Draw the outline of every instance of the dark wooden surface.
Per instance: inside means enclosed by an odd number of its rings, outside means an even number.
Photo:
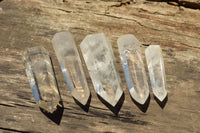
[[[0,132],[40,132],[44,133],[67,132],[103,132],[108,133],[112,132],[116,133],[141,132],[175,132],[179,133],[192,132],[200,132],[200,10],[183,5],[179,7],[179,3],[171,1],[166,2],[150,1],[122,1],[114,0],[110,1],[102,0],[64,0],[66,2],[49,0],[1,0],[0,5]],[[125,96],[122,107],[117,117],[99,99],[94,90],[87,71],[87,77],[90,87],[92,96],[88,112],[85,112],[73,99],[65,82],[53,50],[51,42],[52,36],[57,32],[68,30],[73,33],[76,42],[78,46],[85,36],[93,33],[104,32],[111,41],[116,59],[117,65],[122,81],[123,88]],[[131,99],[127,88],[117,47],[116,41],[119,36],[127,33],[132,33],[142,42],[142,52],[150,44],[156,44],[161,45],[165,62],[168,96],[168,100],[164,108],[161,108],[154,98],[150,89],[150,102],[146,112],[144,114]],[[26,78],[22,56],[26,48],[41,45],[48,49],[52,58],[56,76],[63,101],[64,109],[59,126],[43,113],[40,110],[34,101],[30,87],[27,78]],[[191,4],[198,5],[196,2]]]

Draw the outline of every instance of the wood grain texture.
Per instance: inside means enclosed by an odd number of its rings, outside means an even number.
[[[64,2],[61,0],[1,0],[0,5],[0,105],[0,132],[39,132],[43,133],[70,132],[103,132],[107,133],[148,132],[176,132],[180,133],[191,132],[200,132],[200,40],[200,10],[191,9],[180,6],[173,6],[165,2],[137,1],[121,1],[115,0],[111,1],[105,0],[65,0]],[[111,41],[122,82],[125,98],[123,105],[117,117],[99,100],[94,90],[87,71],[86,73],[92,95],[89,112],[83,111],[74,101],[65,82],[57,60],[54,53],[51,42],[52,36],[57,32],[69,30],[72,33],[78,46],[87,34],[104,32]],[[143,113],[131,100],[127,87],[119,55],[116,41],[119,36],[128,33],[132,33],[142,42],[142,52],[149,45],[159,44],[162,47],[165,64],[168,95],[168,100],[165,107],[162,109],[153,98],[152,90],[150,90],[151,100],[147,112]],[[22,56],[25,49],[39,45],[45,47],[50,53],[64,106],[64,110],[60,125],[56,124],[45,116],[35,104],[29,84],[25,74],[24,66]]]

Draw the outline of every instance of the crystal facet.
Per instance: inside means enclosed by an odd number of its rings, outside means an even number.
[[[70,32],[61,32],[55,34],[52,40],[53,46],[55,51],[61,68],[66,81],[71,93],[74,98],[78,100],[81,104],[85,105],[86,104],[88,100],[90,95],[90,91],[88,85],[83,68],[78,51],[73,38]]]
[[[150,78],[151,84],[153,91],[154,95],[161,101],[165,100],[164,99],[167,95],[166,86],[165,71],[163,59],[161,52],[161,49],[159,45],[150,45],[147,49],[146,47],[145,53],[148,67]]]
[[[149,88],[143,62],[141,55],[140,44],[139,42],[134,35],[128,34],[122,36],[117,40],[120,56],[121,58],[124,71],[126,80],[128,87],[130,93],[133,99],[135,99],[138,103],[143,104],[144,104],[147,99],[149,95]]]
[[[93,84],[96,92],[105,100],[113,106],[115,106],[121,97],[123,93],[121,85],[121,81],[116,69],[115,61],[114,56],[111,45],[104,34],[103,33],[99,33],[97,34],[87,35],[83,41],[82,41],[80,46],[86,64]]]
[[[48,51],[42,47],[38,46],[38,47],[29,48],[24,54],[23,58],[25,63],[25,68],[26,72],[32,91],[35,100],[39,105],[40,107],[49,112],[52,113],[57,109],[57,105],[61,105],[59,103],[61,99],[58,91],[57,84],[55,79],[53,70],[51,62]]]

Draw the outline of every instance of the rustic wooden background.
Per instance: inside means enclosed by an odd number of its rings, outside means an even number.
[[[155,0],[151,1],[139,0],[109,0],[10,0],[0,0],[0,132],[35,132],[39,133],[74,132],[93,132],[116,133],[143,132],[169,132],[171,133],[200,132],[200,9],[200,2],[197,0],[175,0],[167,1]],[[90,87],[92,97],[88,112],[85,112],[73,99],[65,82],[53,50],[51,42],[52,36],[57,32],[69,30],[73,34],[78,46],[86,35],[99,32],[104,32],[111,41],[116,58],[117,66],[121,76],[125,99],[117,117],[99,99],[94,90],[87,72],[87,77]],[[116,41],[119,36],[127,33],[132,33],[141,41],[143,53],[146,47],[151,44],[156,44],[161,45],[165,63],[168,94],[168,101],[163,104],[161,108],[154,98],[151,89],[150,98],[150,102],[146,113],[142,112],[131,99],[127,88],[117,47]],[[41,45],[48,49],[52,58],[56,76],[63,101],[64,108],[59,126],[52,117],[42,113],[34,101],[25,72],[22,57],[25,48]]]

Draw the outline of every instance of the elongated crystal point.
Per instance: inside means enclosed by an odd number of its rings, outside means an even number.
[[[159,45],[150,45],[147,49],[146,47],[145,53],[148,67],[150,78],[151,84],[153,91],[154,95],[161,101],[165,100],[164,99],[167,95],[166,86],[165,71],[163,59],[161,52],[161,49]]]
[[[105,100],[110,104],[113,106],[115,106],[121,97],[123,93],[121,86],[121,81],[116,69],[112,48],[106,37],[103,33],[99,33],[97,34],[87,35],[80,45],[82,53],[90,75],[93,84],[96,92]]]
[[[66,81],[70,91],[73,97],[78,100],[81,104],[86,105],[90,95],[90,91],[88,85],[83,68],[78,51],[73,38],[70,32],[61,32],[55,34],[52,40],[53,46],[54,49],[56,54],[61,68]]]
[[[135,99],[138,103],[143,104],[145,103],[149,95],[149,88],[143,62],[141,55],[140,44],[139,42],[134,35],[128,34],[122,36],[117,40],[120,56],[121,58],[124,71],[126,80],[128,87],[130,93],[133,99]]]
[[[34,47],[29,49],[25,52],[23,57],[25,64],[25,68],[26,72],[35,101],[38,103],[41,108],[51,113],[52,113],[57,109],[57,105],[61,105],[59,103],[61,99],[59,94],[56,81],[54,75],[51,62],[48,51],[42,47],[38,46],[39,47]]]

